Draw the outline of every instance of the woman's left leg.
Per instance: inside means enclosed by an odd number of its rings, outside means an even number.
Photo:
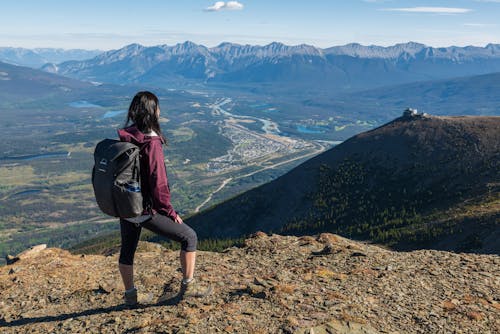
[[[181,267],[183,275],[183,279],[188,280],[192,279],[194,274],[196,254],[197,238],[196,232],[190,227],[184,223],[180,224],[175,222],[170,218],[160,214],[155,214],[153,218],[143,223],[142,226],[150,230],[159,235],[181,243],[180,259]]]
[[[179,296],[183,298],[190,297],[203,297],[211,293],[212,290],[210,286],[200,284],[193,278],[194,274],[196,255],[197,236],[194,230],[184,223],[180,224],[165,216],[159,214],[155,214],[152,219],[142,224],[142,226],[160,235],[181,243],[180,260],[183,276]],[[158,302],[162,302],[166,296],[161,296]]]
[[[188,280],[192,279],[194,275],[195,264],[196,258],[196,252],[194,251],[190,252],[182,250],[180,252],[180,259],[183,276],[183,279]]]

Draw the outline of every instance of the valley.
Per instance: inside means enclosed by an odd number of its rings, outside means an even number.
[[[116,95],[118,88],[99,97],[102,87],[93,87],[83,95],[70,94],[62,99],[50,98],[37,108],[22,107],[22,118],[14,108],[4,106],[2,113],[5,145],[0,156],[0,209],[1,217],[0,253],[14,252],[31,244],[43,242],[66,248],[81,241],[118,229],[116,220],[102,215],[96,206],[90,181],[93,148],[98,141],[106,137],[116,137],[114,130],[124,125],[127,95]],[[183,215],[190,215],[229,197],[270,180],[310,157],[330,147],[332,143],[285,136],[279,132],[279,124],[267,118],[245,115],[237,106],[248,102],[227,97],[213,96],[209,93],[191,94],[185,91],[161,91],[163,111],[162,126],[169,141],[165,155],[173,196],[174,207]],[[26,134],[17,139],[19,132]],[[106,94],[111,98],[106,101]]]

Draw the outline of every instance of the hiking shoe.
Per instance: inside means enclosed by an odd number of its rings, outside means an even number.
[[[124,302],[125,306],[130,307],[138,306],[137,305],[137,290],[138,289],[134,288],[129,291],[125,291],[124,296]]]
[[[180,298],[198,297],[196,298],[204,297],[210,294],[212,291],[211,287],[202,285],[199,283],[194,279],[191,280],[191,281],[187,283],[181,282],[181,288],[179,294]]]
[[[180,299],[179,297],[179,293],[176,288],[179,283],[178,281],[176,282],[172,279],[169,283],[165,284],[163,288],[163,291],[160,297],[158,298],[157,303],[162,304],[174,304],[178,303]]]

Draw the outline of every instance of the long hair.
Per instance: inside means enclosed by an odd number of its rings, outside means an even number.
[[[158,114],[159,106],[159,100],[154,94],[148,91],[141,91],[135,95],[129,107],[127,117],[125,124],[125,128],[131,123],[135,124],[140,131],[144,133],[148,133],[152,131],[156,132],[161,138],[164,144],[166,143],[166,139],[163,135],[159,123],[159,112]]]

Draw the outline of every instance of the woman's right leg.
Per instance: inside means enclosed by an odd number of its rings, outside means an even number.
[[[133,223],[125,221],[120,218],[121,244],[120,254],[119,261],[119,270],[124,284],[125,290],[129,290],[134,288],[133,277],[133,263],[135,252],[137,247],[141,232],[141,227],[137,226]]]

